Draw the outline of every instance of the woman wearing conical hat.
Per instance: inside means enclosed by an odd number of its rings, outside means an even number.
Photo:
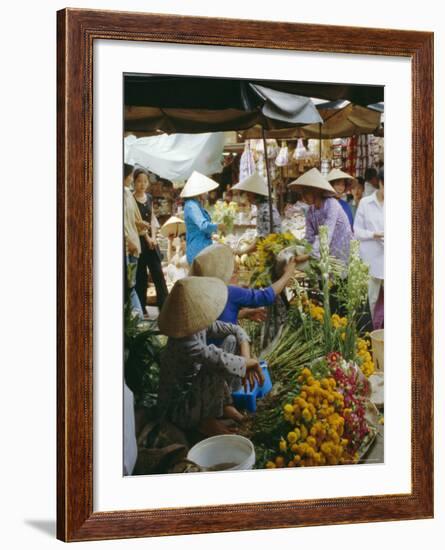
[[[215,277],[221,280],[228,286],[228,296],[226,305],[218,320],[230,323],[237,324],[239,318],[244,317],[245,308],[252,309],[261,308],[272,305],[294,275],[296,264],[307,260],[308,256],[297,256],[291,259],[285,268],[282,276],[268,287],[260,289],[247,288],[236,286],[234,279],[235,264],[233,251],[225,244],[214,244],[201,252],[195,259],[191,267],[190,275],[205,277]]]
[[[301,257],[293,258],[287,265],[281,278],[266,288],[260,289],[243,288],[231,283],[233,279],[235,265],[233,252],[228,246],[221,244],[214,244],[201,252],[195,259],[191,267],[190,275],[201,277],[216,277],[227,285],[228,292],[226,305],[217,320],[237,325],[239,318],[250,316],[261,307],[264,316],[260,316],[261,320],[265,320],[265,314],[264,307],[271,306],[290,281],[295,271],[296,262],[304,261],[308,257]],[[229,335],[224,338],[212,339],[212,343],[231,353],[236,353],[240,350],[234,335]],[[231,389],[235,391],[241,387],[240,377],[234,376],[231,383]]]
[[[314,167],[288,185],[301,193],[303,202],[309,205],[306,217],[306,239],[313,245],[313,252],[315,256],[319,256],[319,228],[323,225],[328,227],[329,246],[331,255],[347,263],[349,255],[350,242],[352,238],[352,230],[347,216],[335,197],[336,193],[333,187],[322,175],[318,169]]]
[[[257,234],[259,238],[265,237],[271,233],[282,233],[281,219],[276,207],[272,204],[272,231],[270,225],[270,213],[268,197],[268,189],[266,181],[256,172],[233,186],[231,191],[245,192],[250,203],[257,205]],[[256,249],[256,242],[239,252],[243,254],[251,252]]]
[[[180,195],[185,200],[184,211],[184,220],[186,228],[186,254],[188,263],[191,264],[196,255],[207,246],[212,245],[212,234],[225,230],[224,224],[218,224],[212,223],[210,215],[204,207],[203,204],[208,193],[216,188],[220,185],[201,173],[194,171],[186,183]]]
[[[352,185],[354,181],[354,177],[347,173],[337,168],[333,168],[326,177],[327,181],[331,184],[334,189],[336,193],[336,197],[346,214],[350,223],[352,229],[353,227],[353,215],[352,210],[349,204],[343,197],[345,197],[346,193],[350,192]]]
[[[233,376],[239,376],[246,383],[263,385],[263,374],[257,360],[250,358],[247,333],[239,326],[217,321],[227,302],[227,287],[221,280],[209,277],[187,277],[176,282],[159,315],[158,322],[160,331],[169,337],[166,347],[161,356],[161,366],[158,405],[161,417],[168,417],[173,423],[186,430],[194,429],[208,436],[232,431],[222,422],[223,417],[242,421],[242,416],[233,406],[228,384]],[[240,356],[229,353],[207,342],[207,338],[223,338],[232,334],[236,339],[240,349]]]

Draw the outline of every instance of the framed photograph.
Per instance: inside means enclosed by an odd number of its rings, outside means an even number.
[[[433,33],[422,32],[70,9],[58,11],[58,453],[57,538],[75,541],[426,518],[433,517]]]

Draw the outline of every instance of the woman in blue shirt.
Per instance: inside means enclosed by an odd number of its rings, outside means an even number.
[[[221,279],[228,287],[228,298],[225,307],[218,320],[235,324],[237,324],[240,310],[244,308],[258,308],[272,305],[277,297],[284,289],[294,274],[296,263],[307,261],[307,256],[298,256],[289,262],[281,278],[268,287],[263,289],[253,289],[230,285],[234,270],[234,255],[232,251],[228,246],[220,244],[215,244],[202,251],[195,259],[191,267],[190,276],[196,276],[215,277]]]
[[[180,195],[185,200],[184,211],[184,220],[186,227],[186,255],[188,263],[191,265],[194,259],[203,249],[212,244],[212,234],[217,232],[226,230],[224,224],[216,224],[212,223],[210,216],[204,207],[203,203],[208,192],[217,188],[219,184],[209,178],[198,172],[194,171],[188,180]]]
[[[336,192],[336,197],[341,206],[346,214],[350,223],[351,229],[353,229],[353,215],[351,207],[347,201],[342,198],[352,185],[354,178],[350,175],[338,169],[334,168],[329,173],[326,179],[328,180]]]

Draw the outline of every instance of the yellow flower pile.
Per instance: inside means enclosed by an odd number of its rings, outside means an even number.
[[[362,362],[360,367],[365,376],[368,377],[372,375],[375,371],[375,367],[370,351],[369,353],[370,342],[364,339],[358,338],[357,341],[357,357],[361,358]]]
[[[341,464],[353,462],[358,460],[358,455],[352,457],[347,454],[345,448],[348,444],[348,439],[343,438],[344,424],[345,420],[343,414],[349,410],[344,409],[344,399],[342,394],[336,390],[336,383],[333,377],[316,380],[309,369],[305,368],[297,379],[301,384],[301,390],[291,403],[285,404],[283,408],[283,416],[292,426],[292,430],[287,434],[286,438],[282,437],[278,445],[280,454],[266,463],[266,468],[316,466]]]
[[[332,325],[334,329],[336,329],[345,328],[347,324],[347,318],[345,317],[341,317],[337,314],[336,313],[331,316]]]
[[[323,322],[324,310],[324,308],[318,305],[313,302],[309,302],[309,313],[313,319],[321,323]]]

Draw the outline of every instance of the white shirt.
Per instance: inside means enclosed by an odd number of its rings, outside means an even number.
[[[377,197],[377,191],[371,195],[361,199],[356,214],[354,222],[354,234],[357,239],[361,241],[360,246],[360,254],[363,261],[369,265],[370,269],[370,275],[375,278],[384,279],[384,244],[383,240],[373,238],[375,233],[384,233],[384,203],[380,203]]]

